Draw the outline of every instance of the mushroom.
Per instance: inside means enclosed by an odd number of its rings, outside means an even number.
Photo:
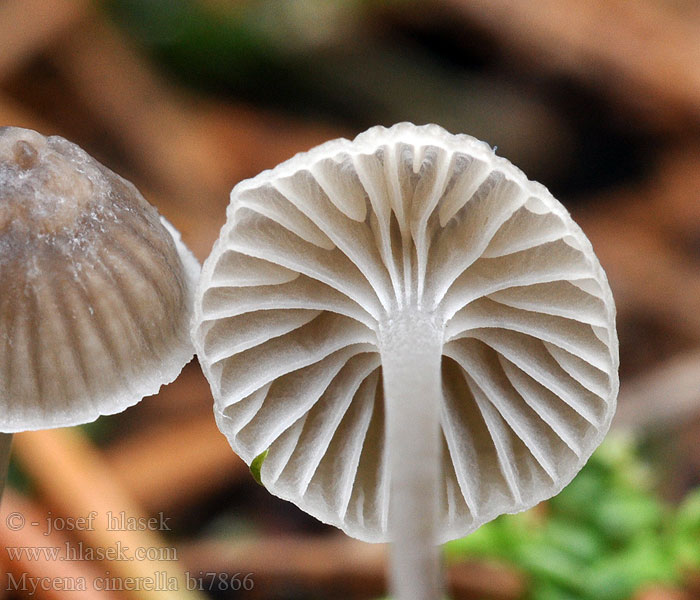
[[[440,585],[438,544],[469,533],[502,513],[520,512],[559,492],[581,468],[608,430],[616,404],[618,359],[614,304],[606,277],[585,235],[545,187],[532,181],[484,143],[466,135],[452,135],[436,125],[418,126],[403,122],[388,129],[376,126],[355,138],[330,141],[234,187],[225,224],[202,273],[195,299],[193,335],[198,356],[214,393],[216,421],[234,450],[249,464],[265,452],[259,476],[267,490],[354,537],[371,542],[392,541],[391,582],[397,598],[438,598]]]
[[[0,129],[0,431],[6,433],[75,425],[95,420],[98,416],[120,412],[175,379],[194,352],[189,333],[193,293],[199,273],[199,265],[172,228],[130,183],[103,166],[76,145],[58,136],[45,137],[35,131],[5,126]]]

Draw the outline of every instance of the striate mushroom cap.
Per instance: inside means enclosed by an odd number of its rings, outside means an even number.
[[[226,223],[203,271],[196,297],[193,335],[199,359],[214,391],[216,420],[234,450],[248,463],[267,450],[259,473],[268,490],[357,538],[373,542],[388,540],[389,481],[381,357],[412,342],[401,333],[422,321],[440,336],[442,385],[440,413],[441,474],[436,532],[439,542],[464,535],[500,514],[524,510],[559,492],[580,469],[607,432],[616,406],[619,364],[614,305],[607,279],[586,237],[558,200],[485,144],[467,135],[451,135],[438,126],[401,123],[390,128],[374,127],[352,140],[330,141],[234,187]]]
[[[35,131],[4,126],[0,130],[0,432],[14,432],[80,424],[94,420],[100,415],[117,413],[174,380],[194,353],[189,334],[193,294],[200,267],[175,231],[141,195],[134,186],[93,159],[78,146],[58,136],[45,137]]]

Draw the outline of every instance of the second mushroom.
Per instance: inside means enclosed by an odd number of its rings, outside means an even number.
[[[177,233],[141,195],[133,185],[96,161],[78,146],[59,136],[46,137],[35,131],[16,127],[0,127],[0,433],[0,485],[9,456],[11,433],[91,423],[100,416],[120,412],[175,379],[194,353],[189,328],[193,292],[200,267]]]
[[[265,452],[260,481],[274,494],[363,541],[392,541],[391,576],[393,592],[401,600],[440,597],[439,543],[467,534],[500,514],[521,511],[557,493],[573,478],[605,435],[614,411],[617,391],[618,344],[614,325],[615,311],[609,285],[587,239],[552,195],[481,142],[464,135],[452,136],[439,127],[405,124],[370,129],[353,140],[333,140],[236,186],[232,193],[227,222],[204,269],[195,304],[195,346],[214,393],[216,418],[234,450],[249,464]]]

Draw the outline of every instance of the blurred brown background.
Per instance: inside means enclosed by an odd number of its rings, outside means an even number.
[[[618,306],[622,383],[617,427],[632,430],[654,442],[657,459],[665,465],[663,494],[671,501],[700,481],[700,4],[695,0],[441,0],[427,2],[349,0],[1,0],[0,5],[0,125],[18,125],[69,138],[136,185],[180,231],[200,260],[205,259],[223,221],[232,185],[328,138],[355,135],[369,126],[403,121],[432,122],[482,138],[561,199],[588,235],[610,279]],[[136,514],[166,514],[173,529],[128,543],[176,548],[180,573],[255,573],[253,590],[205,589],[210,598],[370,598],[383,593],[383,547],[360,544],[328,529],[258,487],[214,426],[209,389],[196,364],[190,364],[177,382],[121,415],[102,419],[84,430],[16,435],[13,487],[4,500],[3,515],[15,508],[24,514],[73,516],[128,508]],[[450,579],[454,598],[517,598],[527,586],[516,573],[476,563],[466,572],[452,569]],[[67,564],[49,560],[14,561],[0,553],[4,571],[47,576],[106,571],[97,560]],[[55,543],[110,545],[115,538],[55,532]],[[43,542],[32,527],[13,533],[1,528],[2,546]],[[40,590],[32,597],[71,598],[97,594]],[[110,598],[149,596],[115,591]],[[3,590],[0,594],[22,598],[27,594]]]

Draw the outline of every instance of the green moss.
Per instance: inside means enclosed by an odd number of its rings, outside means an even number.
[[[700,568],[700,489],[690,493],[678,508],[667,506],[655,495],[650,471],[639,457],[634,443],[630,438],[611,437],[592,457],[576,478],[556,497],[548,501],[546,509],[531,510],[517,515],[505,515],[485,525],[469,536],[446,544],[446,558],[453,562],[474,557],[504,561],[525,574],[529,580],[528,600],[627,600],[642,587],[651,584],[678,584],[686,570]]]

